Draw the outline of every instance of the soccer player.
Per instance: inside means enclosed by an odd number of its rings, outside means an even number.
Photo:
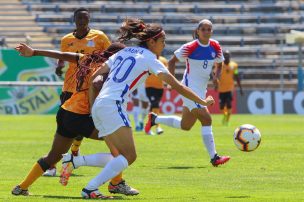
[[[76,53],[89,54],[96,50],[103,51],[108,48],[111,43],[107,36],[101,31],[89,28],[90,16],[89,11],[85,8],[81,7],[74,11],[74,20],[76,28],[73,32],[66,35],[61,39],[61,52],[72,52]],[[64,84],[62,88],[62,93],[60,96],[61,101],[61,105],[67,100],[69,99],[75,90],[76,82],[77,63],[70,62],[67,71],[65,75]],[[75,139],[71,147],[71,151],[74,155],[78,155],[79,149],[81,143],[83,138],[82,136],[75,137]],[[56,70],[56,74],[60,76],[63,74],[62,69],[65,67],[64,60],[58,60]],[[56,168],[54,164],[51,168],[46,171],[43,175],[46,176],[56,176]]]
[[[158,77],[152,74],[147,78],[147,79],[145,83],[146,91],[146,93],[149,99],[151,105],[150,110],[150,112],[154,112],[156,114],[160,114],[160,106],[159,106],[163,93],[164,84],[163,83]],[[167,67],[168,67],[168,62],[166,58],[162,56],[159,56],[158,59],[159,60]],[[160,135],[161,134],[163,133],[163,130],[160,126],[160,124],[157,124],[156,129],[156,134]],[[151,129],[150,132],[147,134],[153,134]]]
[[[224,61],[222,65],[222,70],[221,75],[219,79],[218,91],[219,93],[219,103],[220,109],[224,116],[223,115],[222,124],[224,125],[228,125],[230,119],[232,106],[231,103],[233,99],[234,81],[235,79],[237,82],[238,86],[240,90],[240,94],[243,95],[243,92],[240,80],[238,76],[238,65],[235,61],[231,61],[231,55],[230,53],[227,49],[224,53]]]
[[[98,132],[95,128],[90,112],[90,104],[88,94],[91,75],[113,54],[125,47],[123,44],[115,43],[110,45],[106,51],[102,52],[97,52],[93,54],[84,55],[79,53],[52,51],[34,49],[24,44],[18,45],[15,49],[19,52],[21,56],[29,57],[34,56],[45,56],[68,61],[71,62],[77,62],[78,66],[76,74],[76,89],[70,99],[64,102],[58,111],[56,119],[57,123],[57,128],[51,149],[46,156],[39,159],[34,165],[24,180],[20,183],[12,190],[12,194],[17,195],[29,195],[28,188],[33,183],[52,165],[54,165],[61,160],[63,154],[64,154],[69,150],[74,138],[80,135],[88,138],[100,140],[98,136]],[[108,190],[112,193],[121,193],[127,195],[137,195],[139,192],[127,185],[123,179],[121,173],[117,173],[113,178],[109,184]],[[117,156],[119,154],[115,146],[108,144],[112,154],[103,154],[96,156],[96,161],[101,161],[101,157],[106,159],[100,163],[105,164],[107,158],[109,161],[113,156]],[[61,179],[61,182],[64,186],[68,179],[64,175]]]
[[[224,59],[222,53],[221,47],[218,41],[211,39],[211,37],[213,30],[211,21],[204,19],[199,22],[193,34],[194,40],[181,46],[179,49],[174,52],[174,56],[169,60],[169,71],[174,74],[177,61],[185,62],[186,66],[182,83],[190,88],[203,99],[206,97],[207,85],[214,64],[216,68],[213,74],[213,82],[217,87],[217,80],[220,75],[222,62]],[[210,162],[213,166],[217,166],[226,162],[231,158],[228,156],[219,156],[216,151],[212,129],[212,121],[211,116],[207,107],[186,98],[183,98],[183,105],[182,118],[175,116],[158,116],[154,113],[149,113],[148,120],[145,126],[145,131],[149,131],[153,125],[161,123],[168,126],[184,130],[190,130],[195,123],[197,119],[201,122],[201,134],[202,138],[211,160]]]
[[[125,169],[135,161],[137,156],[131,127],[127,114],[125,101],[127,100],[129,95],[139,84],[144,82],[150,72],[154,74],[167,83],[173,88],[186,97],[202,105],[209,105],[215,103],[211,96],[203,100],[194,93],[187,87],[183,85],[174,78],[163,64],[157,59],[157,55],[160,55],[165,45],[165,33],[159,24],[146,24],[142,21],[138,19],[126,19],[123,23],[120,29],[120,41],[125,42],[133,38],[139,39],[139,46],[128,47],[120,51],[114,55],[94,74],[92,80],[96,76],[109,72],[109,75],[94,103],[92,110],[92,116],[96,127],[99,131],[99,137],[103,137],[106,143],[114,145],[120,154],[107,163],[103,170],[93,179],[92,179],[82,191],[83,198],[102,198],[106,197],[99,192],[98,188],[109,180]]]

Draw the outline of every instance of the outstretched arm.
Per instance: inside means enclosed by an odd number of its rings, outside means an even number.
[[[81,54],[68,52],[64,52],[52,50],[46,50],[34,49],[31,47],[23,43],[21,43],[15,47],[15,51],[16,49],[20,54],[20,55],[25,57],[40,56],[44,56],[53,58],[65,61],[73,62],[75,63],[77,62],[79,57]]]
[[[179,93],[187,98],[192,100],[204,106],[206,106],[214,104],[214,100],[212,96],[208,96],[205,100],[202,99],[197,95],[189,88],[181,84],[174,76],[169,73],[159,73],[157,76],[162,80],[169,84],[172,88],[176,89],[178,93]]]

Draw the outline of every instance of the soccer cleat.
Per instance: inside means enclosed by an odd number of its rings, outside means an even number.
[[[117,194],[132,195],[138,195],[139,193],[139,191],[133,188],[126,184],[125,180],[122,180],[119,184],[115,185],[114,185],[110,182],[108,186],[108,191],[111,193],[115,194],[119,193]]]
[[[162,128],[161,127],[157,127],[156,129],[156,133],[159,135],[160,135],[164,132]]]
[[[156,134],[151,130],[147,133],[145,134],[147,135],[151,135],[152,136]]]
[[[20,189],[22,188],[18,185],[16,187],[15,186],[11,192],[13,195],[19,195],[28,196],[29,195],[29,191],[27,190]]]
[[[43,173],[43,176],[47,176],[50,177],[56,176],[56,168],[54,167],[55,168],[51,168],[47,170]]]
[[[66,186],[68,183],[69,178],[72,173],[72,172],[75,168],[75,166],[73,160],[73,155],[66,153],[67,154],[63,154],[62,165],[61,171],[60,178],[59,182],[64,186]]]
[[[148,133],[150,133],[148,132],[152,129],[150,128],[155,125],[155,119],[157,118],[157,114],[156,114],[152,112],[151,111],[148,115],[148,120],[144,128],[145,132]]]
[[[229,161],[230,159],[230,157],[228,156],[218,156],[216,153],[214,157],[214,158],[210,160],[212,161],[210,161],[213,166],[216,167],[219,165],[223,164]]]
[[[138,132],[142,131],[142,128],[140,126],[136,126],[135,129],[136,132]]]
[[[141,131],[143,130],[144,126],[143,127],[143,122],[139,122],[139,126]]]
[[[114,197],[110,196],[106,196],[102,195],[102,194],[98,189],[92,190],[90,190],[83,188],[81,194],[84,199],[99,199],[97,198],[104,199],[111,199]]]

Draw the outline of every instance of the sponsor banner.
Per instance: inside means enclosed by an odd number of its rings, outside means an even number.
[[[304,114],[304,91],[261,91],[255,90],[253,91],[245,91],[245,94],[243,96],[237,95],[238,104],[237,109],[238,113],[262,114],[285,114],[289,113],[296,114]]]
[[[182,113],[183,107],[182,96],[179,94],[174,90],[169,90],[165,88],[163,96],[160,103],[160,109],[163,114],[167,114]],[[214,96],[215,101],[215,105],[207,107],[211,113],[220,113],[218,92],[213,89],[208,89],[207,96],[210,95]],[[234,92],[233,95],[233,99],[232,103],[233,113],[237,113],[236,100],[236,92]],[[131,111],[132,109],[132,103],[128,103],[128,110]]]
[[[37,87],[20,86],[16,87],[0,87],[0,114],[30,114],[53,113],[57,111],[60,102],[59,99],[59,95],[61,92],[61,87]],[[0,50],[0,80],[3,81],[62,81],[55,74],[56,61],[45,57],[36,57],[26,58],[18,55],[17,51],[4,49],[6,50]]]

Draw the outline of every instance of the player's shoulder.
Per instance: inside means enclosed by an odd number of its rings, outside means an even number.
[[[211,46],[220,46],[220,43],[216,40],[211,38],[210,40],[209,38],[209,42]]]
[[[239,65],[234,61],[230,61],[229,64],[230,66],[237,67]]]
[[[65,35],[61,38],[61,41],[68,40],[76,37],[72,34],[74,33],[72,32],[70,33],[69,33]]]
[[[99,36],[104,35],[106,34],[103,32],[103,31],[95,29],[90,29],[90,30],[89,34],[94,35],[101,35]]]

